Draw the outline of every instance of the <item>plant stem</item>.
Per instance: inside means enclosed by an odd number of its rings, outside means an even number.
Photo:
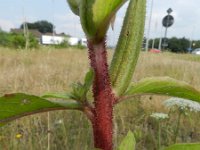
[[[103,41],[97,44],[90,41],[88,41],[90,64],[93,69],[95,74],[93,86],[94,106],[95,106],[94,111],[94,119],[92,120],[93,130],[94,140],[94,144],[95,148],[99,148],[105,150],[112,150],[113,148],[113,144],[112,139],[113,135],[113,103],[115,100],[114,96],[112,92],[109,75],[108,71],[107,56],[105,42],[103,39]]]
[[[158,150],[160,150],[161,146],[161,128],[160,119],[158,122]]]
[[[47,150],[50,150],[51,137],[51,133],[50,122],[50,112],[46,113],[48,114],[48,118],[47,116],[48,122],[48,139]]]
[[[182,112],[182,110],[179,110],[178,118],[177,122],[177,126],[176,126],[174,140],[174,144],[176,144],[177,140],[178,132],[179,134],[180,123]]]

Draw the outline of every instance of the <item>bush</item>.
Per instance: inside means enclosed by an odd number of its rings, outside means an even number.
[[[63,42],[57,45],[54,45],[55,48],[68,48],[69,47],[69,43],[67,41],[63,41]]]
[[[8,47],[17,48],[25,48],[26,44],[26,40],[23,34],[8,33],[3,31],[0,31],[0,46]],[[34,48],[38,47],[38,42],[36,38],[32,35],[30,33],[29,38],[29,44],[28,48]]]

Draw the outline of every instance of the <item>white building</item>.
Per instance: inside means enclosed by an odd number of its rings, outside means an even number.
[[[74,46],[79,44],[80,43],[80,39],[75,37],[69,37],[67,41],[68,41],[69,45]]]
[[[79,44],[83,46],[87,46],[87,40],[83,38],[82,39],[74,37],[56,36],[58,35],[52,36],[54,35],[42,35],[41,38],[41,44],[46,45],[56,45],[61,44],[61,43],[66,41],[67,42],[70,44],[68,45],[75,46]]]
[[[41,38],[41,44],[48,45],[56,45],[60,44],[68,39],[66,39],[66,38],[62,36],[58,36],[46,35],[42,35]]]
[[[83,38],[81,39],[80,40],[80,44],[83,46],[87,46],[87,39]]]

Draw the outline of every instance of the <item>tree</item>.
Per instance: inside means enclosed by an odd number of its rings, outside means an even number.
[[[42,20],[40,21],[39,21],[32,23],[27,22],[26,24],[29,30],[30,29],[38,29],[38,31],[40,31],[42,33],[53,33],[53,29],[54,25],[51,23],[47,21],[43,20]],[[22,29],[24,28],[24,23],[19,27]]]
[[[189,48],[189,44],[190,44],[189,40],[184,37],[179,39],[175,37],[174,37],[170,39],[168,39],[168,48],[173,52],[183,52],[181,53],[186,52],[188,52],[187,48],[188,49]]]
[[[8,33],[4,31],[0,31],[0,46],[8,47],[19,48],[25,48],[26,43],[26,39],[23,34],[12,33]],[[29,36],[29,47],[27,48],[34,48],[38,46],[38,42],[36,38],[31,34]]]

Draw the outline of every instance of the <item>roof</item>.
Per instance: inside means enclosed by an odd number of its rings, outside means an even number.
[[[38,38],[40,38],[42,34],[43,33],[41,33],[36,29],[30,29],[28,30],[29,32],[30,33],[34,36]],[[14,33],[19,34],[23,34],[24,32],[24,30],[22,29],[11,29],[11,32]]]

